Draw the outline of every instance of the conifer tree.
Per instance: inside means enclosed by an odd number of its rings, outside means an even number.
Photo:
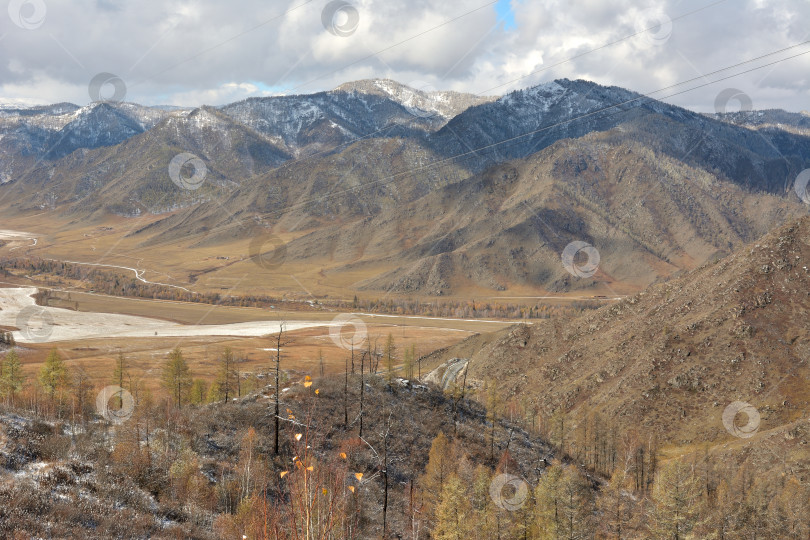
[[[25,376],[22,370],[18,354],[15,349],[11,348],[6,354],[2,363],[0,382],[0,388],[2,395],[8,398],[12,398],[21,390],[25,380]]]
[[[199,379],[194,379],[190,391],[190,395],[189,399],[191,404],[198,405],[205,403],[208,397],[208,385],[205,380]]]
[[[237,376],[234,356],[232,350],[226,346],[219,360],[219,368],[216,380],[219,386],[219,391],[222,396],[223,402],[227,402],[231,398],[237,393]]]
[[[680,540],[692,537],[691,533],[697,522],[703,507],[699,480],[693,468],[688,464],[681,461],[674,461],[660,471],[656,479],[653,491],[654,507],[651,522],[651,533],[654,538]]]
[[[163,386],[169,391],[178,407],[181,407],[183,403],[188,401],[189,391],[192,385],[192,377],[188,366],[179,348],[175,348],[169,355],[163,367],[162,380]]]
[[[474,536],[474,516],[470,498],[466,491],[464,483],[456,473],[451,473],[441,491],[440,500],[436,512],[436,525],[433,531],[433,537],[439,540],[465,540]]]
[[[128,377],[129,376],[125,358],[122,352],[120,351],[116,360],[112,377],[113,383],[121,388],[124,388],[124,384]],[[122,395],[117,395],[115,399],[118,407],[122,407]],[[133,391],[130,387],[129,392]]]
[[[420,485],[423,491],[428,515],[432,515],[436,508],[445,483],[454,469],[453,448],[447,437],[440,431],[432,442],[425,471],[420,480]]]
[[[556,462],[547,468],[541,477],[535,490],[536,510],[536,524],[537,538],[541,540],[550,540],[558,537],[558,531],[561,531],[561,512],[559,496],[559,486],[564,468]]]
[[[67,385],[68,378],[67,369],[61,357],[56,349],[52,349],[49,354],[39,373],[39,382],[46,394],[53,399],[54,395],[61,390]]]

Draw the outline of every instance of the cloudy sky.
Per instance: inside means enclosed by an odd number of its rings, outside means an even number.
[[[83,105],[91,101],[90,81],[100,73],[110,73],[126,85],[126,100],[145,104],[218,105],[251,96],[315,92],[357,79],[389,78],[427,88],[448,89],[480,94],[499,94],[562,77],[583,78],[647,93],[686,81],[695,80],[653,96],[701,111],[714,110],[717,95],[731,87],[749,96],[754,108],[810,109],[810,53],[725,80],[719,79],[810,51],[809,43],[718,73],[711,73],[810,40],[810,0],[457,0],[450,2],[415,0],[153,0],[6,0],[9,13],[0,15],[0,100],[45,103],[68,101]],[[111,97],[115,87],[111,83],[100,88],[101,97]],[[727,107],[740,107],[734,99]]]

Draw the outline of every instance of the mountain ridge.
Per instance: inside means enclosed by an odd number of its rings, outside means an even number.
[[[468,95],[456,104],[461,111],[448,121],[437,112],[425,115],[413,99],[447,94],[422,92],[384,80],[361,81],[311,95],[253,98],[224,106],[172,111],[146,111],[133,104],[98,103],[84,108],[54,107],[45,112],[71,111],[54,120],[38,117],[28,125],[18,118],[0,118],[0,152],[13,158],[3,164],[7,181],[0,188],[8,209],[28,214],[49,207],[80,221],[87,218],[154,216],[151,224],[129,235],[142,247],[181,243],[195,247],[221,245],[224,251],[255,234],[256,226],[290,238],[286,248],[289,264],[320,264],[321,271],[335,277],[362,271],[366,274],[348,284],[353,290],[444,295],[472,291],[538,290],[556,292],[580,288],[618,287],[629,292],[726,254],[802,211],[803,207],[792,192],[792,180],[810,158],[810,143],[794,113],[767,113],[767,127],[760,129],[727,116],[714,118],[663,103],[625,89],[562,79],[477,103]],[[598,276],[588,281],[571,280],[559,263],[560,252],[572,241],[587,241],[606,254]],[[190,191],[168,174],[168,164],[178,155],[192,155],[202,162],[202,185]],[[772,119],[794,118],[798,133],[774,128]],[[43,144],[57,134],[64,145],[42,156]],[[637,257],[636,266],[617,262]]]

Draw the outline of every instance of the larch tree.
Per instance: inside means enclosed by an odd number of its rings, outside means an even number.
[[[564,410],[558,407],[552,414],[550,421],[550,440],[558,448],[560,452],[564,453],[567,440],[567,434],[568,424],[566,420],[566,414]]]
[[[486,383],[487,398],[486,407],[486,418],[488,423],[490,423],[490,459],[494,459],[495,443],[495,435],[497,419],[500,406],[497,390],[493,381],[489,379]]]
[[[550,540],[558,538],[558,534],[562,529],[561,523],[562,517],[559,485],[562,477],[563,467],[556,461],[551,467],[546,468],[535,489],[535,509],[537,538],[541,540]]]
[[[56,349],[52,349],[47,357],[45,362],[39,372],[39,382],[46,394],[52,399],[58,391],[61,391],[67,385],[68,379],[67,369],[61,357]]]
[[[192,378],[190,370],[183,356],[182,352],[179,348],[175,348],[169,355],[164,365],[162,375],[162,385],[169,391],[177,405],[179,409],[184,402],[188,402],[189,392],[192,386]]]
[[[123,352],[119,352],[115,362],[112,378],[113,383],[121,388],[124,388],[124,384],[129,376],[125,357]],[[122,405],[122,396],[118,395],[115,399],[118,408],[120,409]],[[129,391],[132,392],[131,383],[130,385]]]
[[[474,469],[472,475],[472,483],[471,504],[477,518],[476,530],[478,538],[490,538],[497,537],[497,518],[496,514],[497,510],[490,495],[490,488],[492,479],[490,470],[485,466],[479,463]]]
[[[323,354],[322,349],[319,348],[318,353],[318,361],[319,371],[320,377],[324,377],[325,373],[325,367],[324,358]]]
[[[222,396],[223,402],[226,402],[237,393],[237,376],[235,359],[232,351],[230,347],[226,347],[219,359],[219,367],[216,381],[219,386],[219,390]]]
[[[737,497],[741,494],[732,492],[726,479],[722,479],[718,484],[715,490],[713,503],[711,512],[705,526],[711,530],[715,534],[717,538],[722,540],[733,537],[733,534],[737,528],[739,521],[739,514],[742,510]]]
[[[432,442],[425,471],[420,480],[420,486],[424,495],[428,516],[432,515],[436,508],[445,483],[455,468],[454,447],[441,430]]]
[[[214,381],[208,386],[206,398],[206,402],[211,403],[217,402],[222,399],[222,393],[219,386],[218,381]]]
[[[345,359],[344,380],[343,402],[344,416],[344,427],[348,427],[348,390],[349,368],[349,359],[348,354]]]
[[[779,537],[793,539],[803,539],[810,538],[810,490],[801,480],[793,475],[791,475],[785,479],[781,492],[777,498],[772,502],[775,526],[774,528]]]
[[[414,363],[413,352],[410,347],[406,347],[403,351],[403,360],[404,376],[409,379],[412,379],[414,375]]]
[[[91,408],[92,399],[90,394],[92,387],[92,378],[89,373],[80,367],[73,371],[72,381],[73,387],[72,395],[73,399],[74,411],[78,411],[80,415],[80,420],[84,421],[85,416]]]
[[[364,369],[366,354],[366,350],[361,354],[360,375],[360,379],[359,392],[360,398],[359,402],[360,406],[359,419],[359,436],[362,440],[363,434],[363,425],[364,403],[364,390],[365,386],[364,375]]]
[[[25,380],[25,376],[22,370],[20,361],[16,350],[13,348],[6,353],[2,363],[2,377],[0,377],[0,387],[2,390],[2,395],[8,399],[13,400],[14,396],[21,390]]]
[[[700,481],[692,466],[680,460],[676,460],[664,467],[657,476],[653,489],[654,506],[650,532],[654,538],[673,540],[681,540],[692,537],[692,531],[697,524],[704,507],[702,498]]]
[[[468,493],[460,477],[455,473],[451,473],[441,490],[439,502],[436,511],[436,524],[432,532],[432,537],[438,540],[466,540],[473,537],[475,516]]]
[[[190,404],[199,405],[205,403],[208,397],[208,383],[202,379],[194,379],[190,391]]]
[[[606,538],[621,539],[631,537],[631,524],[633,520],[634,499],[631,495],[633,480],[629,473],[629,462],[622,467],[617,468],[611,477],[607,485],[601,491],[597,501],[599,513],[602,517],[599,524],[600,533]]]
[[[560,518],[558,522],[558,533],[562,533],[562,537],[569,539],[592,538],[595,531],[594,514],[594,494],[584,475],[575,466],[566,466],[557,485],[558,503],[557,507]]]

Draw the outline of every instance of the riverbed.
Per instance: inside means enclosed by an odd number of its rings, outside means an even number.
[[[279,321],[261,321],[214,325],[185,325],[167,321],[138,316],[102,313],[81,312],[60,308],[36,306],[33,296],[37,291],[35,287],[25,288],[0,288],[0,326],[19,328],[12,334],[18,343],[28,343],[70,341],[83,339],[141,337],[197,337],[214,336],[259,337],[279,331]],[[327,321],[292,321],[284,321],[285,331],[290,331],[313,327],[328,327],[340,324]]]

